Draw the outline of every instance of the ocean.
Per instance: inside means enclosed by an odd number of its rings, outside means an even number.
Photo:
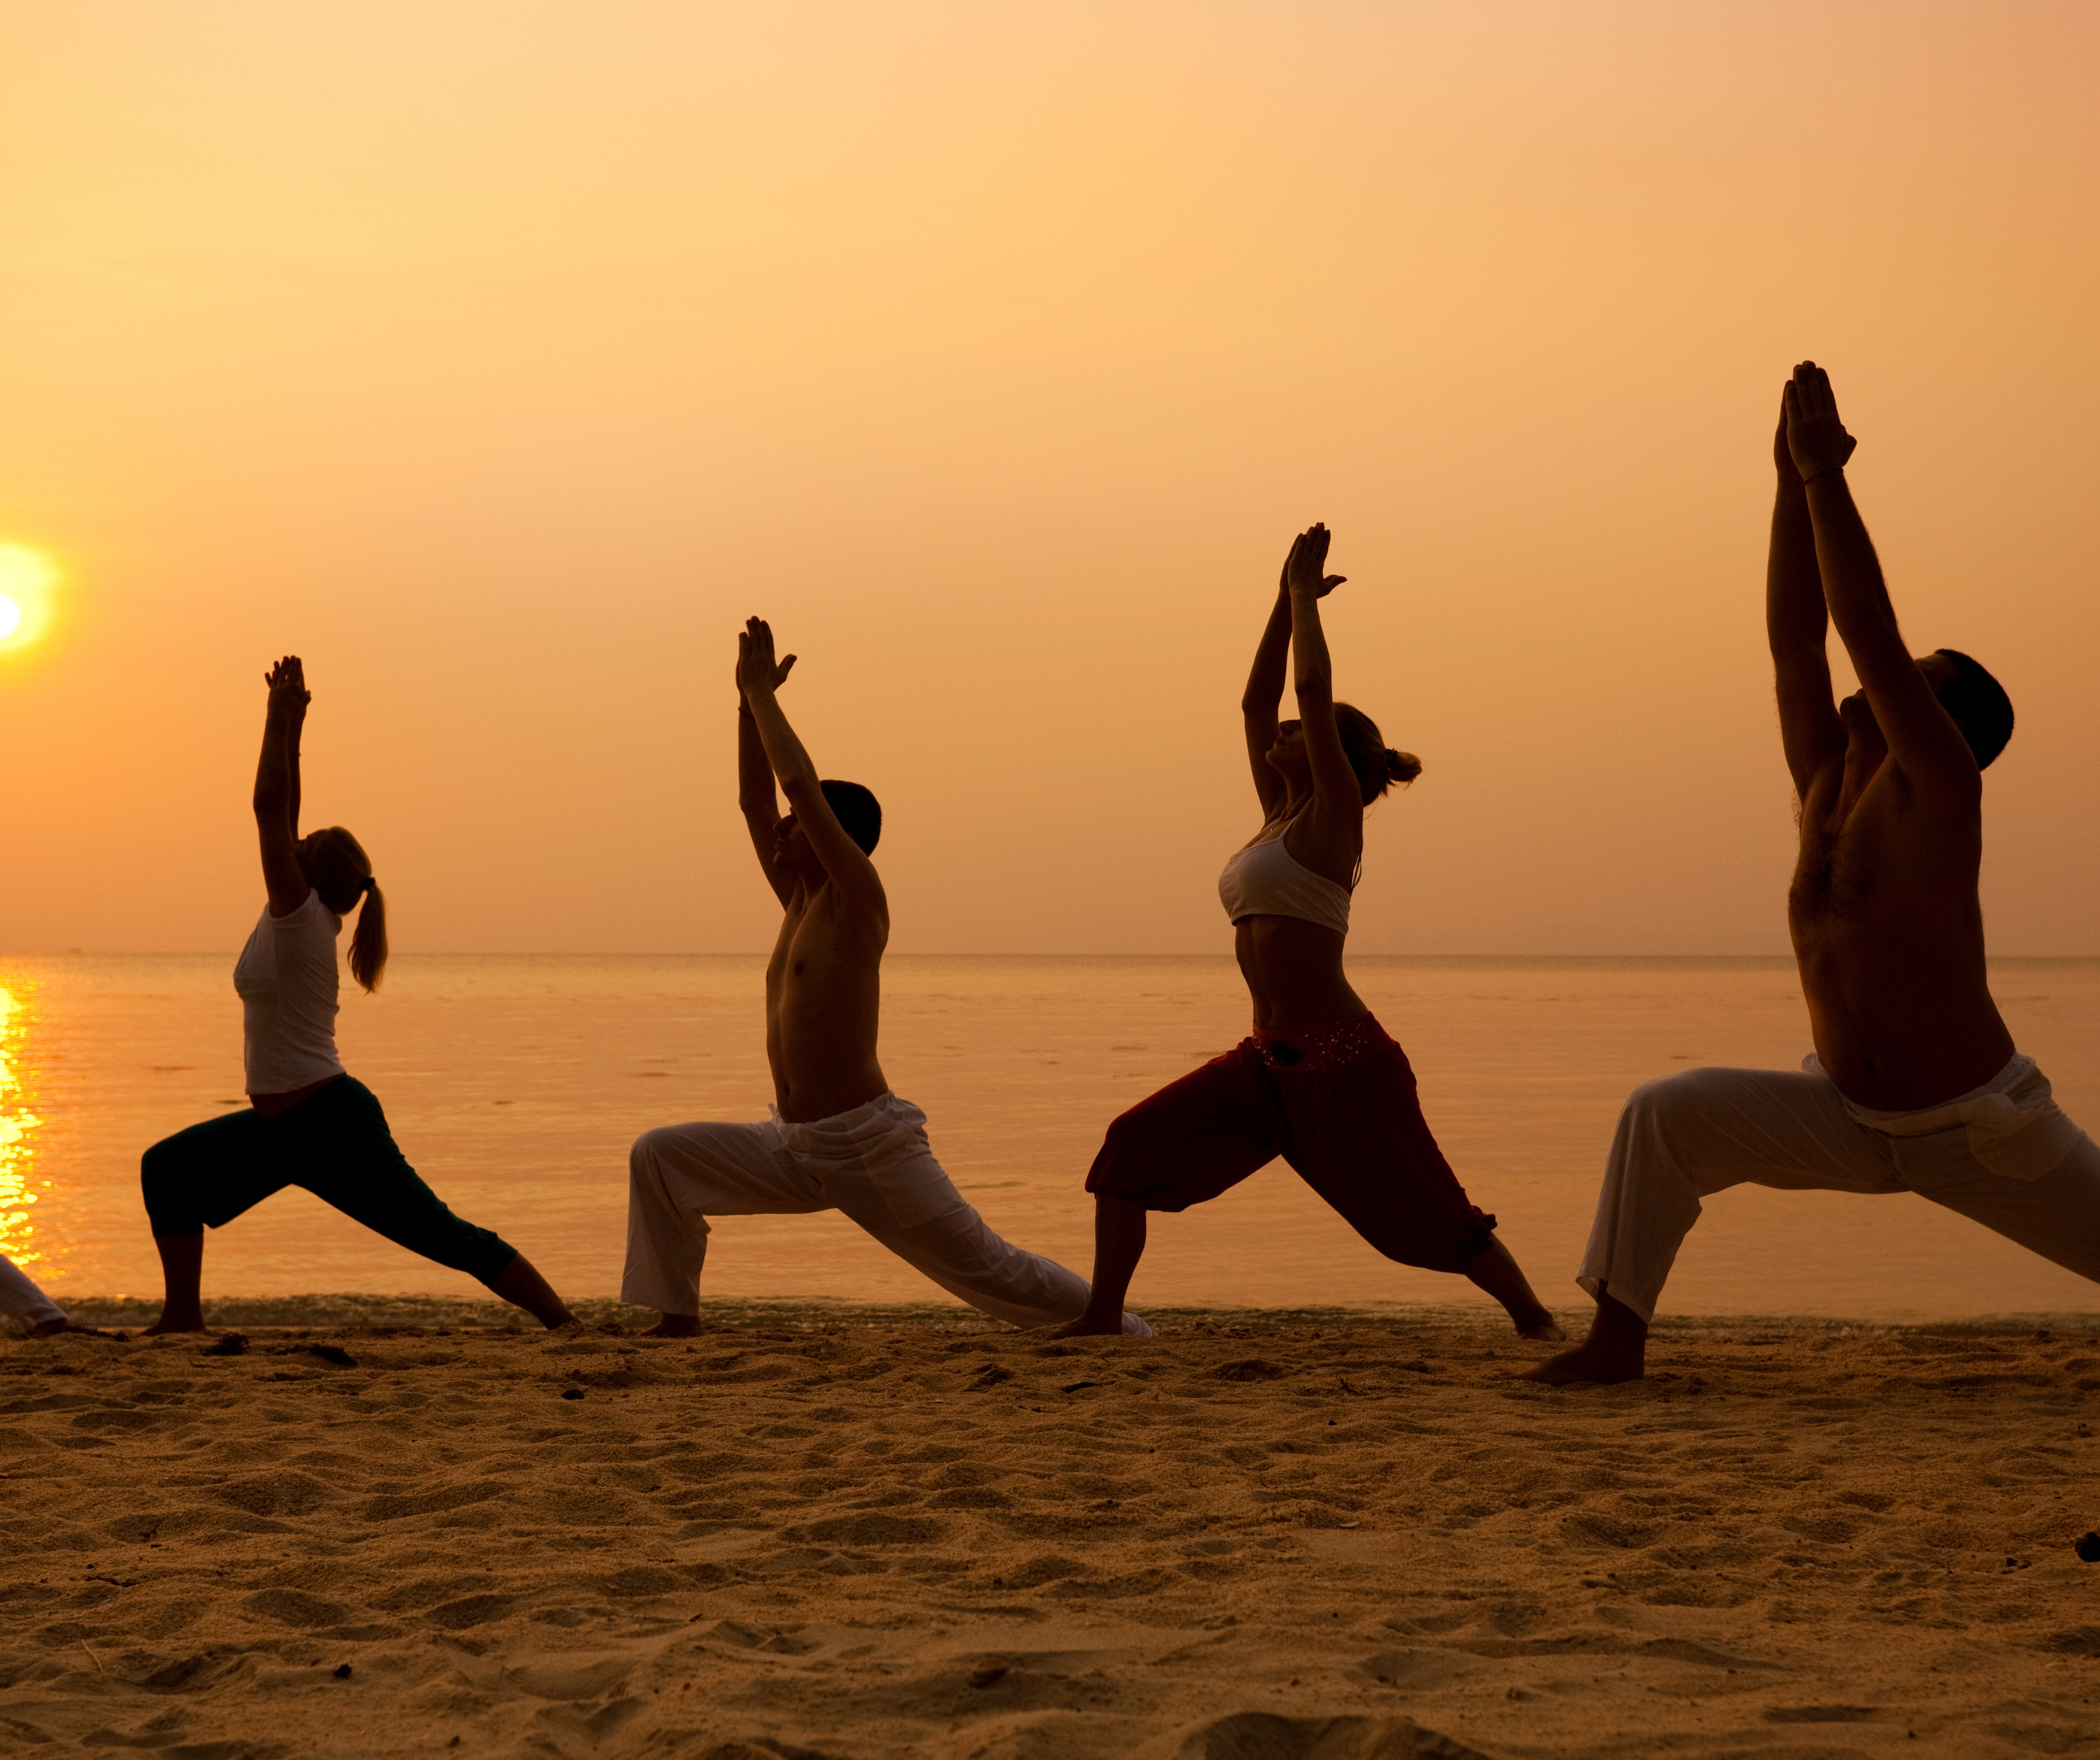
[[[346,1067],[378,1093],[408,1158],[458,1213],[505,1234],[571,1298],[615,1294],[624,1249],[627,1145],[649,1125],[693,1118],[762,1118],[771,1095],[763,1051],[762,960],[756,956],[398,956],[374,997],[345,982],[339,1039]],[[1557,1312],[1587,1311],[1572,1280],[1620,1103],[1639,1081],[1701,1063],[1795,1067],[1810,1046],[1797,977],[1786,959],[1364,957],[1350,961],[1352,979],[1413,1061],[1428,1120],[1467,1188]],[[926,1110],[935,1152],[997,1230],[1086,1272],[1092,1210],[1081,1186],[1105,1124],[1119,1110],[1244,1035],[1246,997],[1230,957],[893,957],[886,962],[882,1062],[894,1089]],[[137,1187],[139,1151],[161,1137],[240,1103],[240,1019],[231,954],[0,957],[0,1246],[61,1300],[157,1295],[157,1264]],[[1711,1199],[1665,1296],[1668,1313],[1910,1322],[2100,1311],[2097,1287],[1917,1197],[1780,1193],[1742,1187]],[[1154,1221],[1132,1305],[1491,1305],[1461,1279],[1395,1265],[1371,1252],[1279,1161],[1210,1205]],[[208,1238],[205,1296],[480,1294],[473,1281],[404,1253],[298,1190],[286,1190]],[[946,1299],[837,1217],[724,1218],[712,1234],[704,1293],[738,1299],[823,1297],[881,1303]],[[2100,959],[1996,961],[1992,983],[2020,1045],[2039,1059],[2073,1116],[2100,1122]]]

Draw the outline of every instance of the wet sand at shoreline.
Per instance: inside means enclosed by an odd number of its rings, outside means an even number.
[[[207,1354],[205,1340],[0,1342],[0,1468],[7,1477],[0,1732],[22,1754],[143,1748],[215,1760],[427,1753],[827,1760],[1192,1756],[2066,1753],[2100,1744],[2100,1572],[2071,1548],[2100,1519],[2100,1341],[2091,1324],[1902,1330],[1750,1322],[1665,1327],[1645,1384],[1551,1390],[1507,1378],[1541,1351],[1449,1313],[1166,1312],[1155,1340],[1048,1343],[947,1309],[739,1306],[691,1343],[501,1329],[487,1306],[438,1305],[417,1324],[268,1326],[272,1304],[221,1310],[248,1333],[245,1355]]]

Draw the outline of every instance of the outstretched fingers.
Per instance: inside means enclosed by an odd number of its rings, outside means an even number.
[[[280,658],[265,674],[266,688],[274,695],[282,692],[295,696],[302,705],[310,697],[304,684],[302,665],[298,656],[292,655]]]

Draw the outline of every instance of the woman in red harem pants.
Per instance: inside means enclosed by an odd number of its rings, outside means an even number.
[[[1220,885],[1253,1002],[1254,1032],[1238,1046],[1138,1104],[1112,1123],[1087,1181],[1096,1203],[1096,1257],[1090,1305],[1059,1335],[1119,1334],[1123,1300],[1145,1242],[1148,1211],[1179,1211],[1215,1196],[1280,1155],[1379,1252],[1402,1263],[1465,1275],[1503,1305],[1522,1336],[1546,1341],[1564,1337],[1483,1212],[1470,1203],[1423,1118],[1408,1061],[1347,981],[1343,961],[1351,891],[1361,856],[1365,807],[1421,769],[1414,757],[1388,748],[1370,717],[1335,699],[1318,602],[1343,579],[1323,575],[1330,535],[1317,525],[1295,540],[1242,702],[1248,753],[1264,820],[1255,839],[1229,860]],[[1277,721],[1287,649],[1293,660],[1300,720]]]

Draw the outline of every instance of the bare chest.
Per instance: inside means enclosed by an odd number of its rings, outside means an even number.
[[[785,918],[769,961],[767,977],[768,1001],[774,1010],[793,1005],[797,997],[821,993],[836,1001],[873,970],[880,950],[833,907],[822,892],[814,900],[790,910]]]
[[[1834,831],[1804,826],[1799,853],[1789,895],[1789,917],[1797,931],[1864,917],[1870,913],[1879,891],[1882,861],[1872,840],[1859,836],[1857,828],[1848,825]]]
[[[1888,770],[1861,778],[1849,764],[1820,777],[1802,806],[1799,854],[1789,895],[1789,915],[1798,936],[1802,930],[1864,917],[1884,900],[1892,882],[1891,850],[1899,834],[1898,803],[1892,799]]]
[[[767,983],[769,995],[777,999],[785,989],[801,984],[821,974],[830,961],[832,939],[820,910],[805,905],[791,910],[784,920],[768,963]]]
[[[1856,811],[1834,825],[1802,812],[1802,851],[1793,865],[1793,883],[1787,890],[1787,917],[1798,930],[1868,917],[1886,889],[1886,849],[1872,816]]]
[[[1939,810],[1917,799],[1913,790],[1892,785],[1886,768],[1852,802],[1818,800],[1813,792],[1803,811],[1799,855],[1789,896],[1789,916],[1797,949],[1805,956],[1818,946],[1836,955],[1850,948],[1855,956],[1938,964],[1948,951],[1981,939],[1975,887],[1980,860],[1980,825],[1974,816]]]

